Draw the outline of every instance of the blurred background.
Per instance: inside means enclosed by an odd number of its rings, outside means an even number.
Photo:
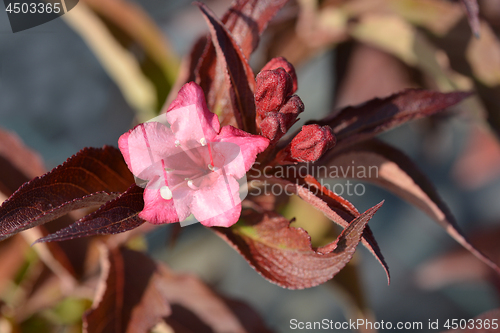
[[[284,56],[296,67],[299,86],[297,93],[306,105],[297,128],[308,119],[321,118],[341,106],[358,104],[375,97],[382,97],[409,87],[421,87],[443,91],[474,90],[476,95],[452,109],[434,117],[410,123],[383,134],[380,138],[407,153],[432,181],[466,233],[499,264],[500,252],[496,243],[500,222],[500,146],[496,138],[500,130],[500,1],[490,0],[480,1],[482,23],[481,40],[472,37],[464,10],[459,2],[440,0],[411,1],[405,0],[328,1],[296,0],[289,3],[271,22],[251,60],[255,74],[271,57]],[[496,281],[478,260],[472,259],[435,223],[421,211],[386,191],[367,184],[364,196],[345,196],[362,212],[385,199],[384,205],[369,223],[390,268],[392,280],[389,287],[383,270],[370,253],[360,246],[351,264],[330,283],[306,290],[290,291],[271,284],[252,269],[243,258],[212,232],[199,224],[183,227],[174,247],[170,243],[172,225],[159,226],[145,236],[148,252],[177,271],[194,273],[223,294],[249,302],[263,317],[266,323],[278,332],[290,332],[290,319],[316,322],[325,318],[340,322],[361,311],[374,320],[424,322],[424,331],[429,320],[468,319],[500,306]],[[120,13],[92,1],[81,1],[74,10],[63,17],[25,31],[12,33],[6,13],[0,12],[0,127],[15,133],[31,148],[41,155],[47,169],[53,168],[84,147],[116,146],[118,138],[138,121],[155,115],[174,83],[179,64],[198,37],[207,32],[207,27],[197,7],[184,0],[139,0],[127,2],[143,17],[160,33],[161,47],[141,48],[140,38],[113,31],[136,59],[153,62],[151,66],[144,65],[142,73],[124,73],[114,69],[103,49],[113,52],[91,37],[99,35],[99,27],[82,7],[113,27],[111,16]],[[301,226],[315,215],[302,206],[287,209],[288,217],[296,216]],[[204,1],[220,17],[229,6],[230,0]],[[166,62],[155,61],[155,51],[165,56]],[[162,79],[155,78],[155,70],[164,73]],[[127,20],[125,13],[116,22]],[[102,1],[119,5],[121,1]]]

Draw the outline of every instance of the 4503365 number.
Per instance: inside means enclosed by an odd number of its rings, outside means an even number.
[[[25,2],[23,3],[9,3],[6,8],[6,12],[11,13],[17,14],[21,13],[25,14],[29,13],[33,14],[36,13],[54,13],[56,14],[61,13],[61,8],[59,3],[29,3]]]
[[[455,319],[449,319],[444,323],[444,328],[456,330],[457,329],[485,329],[487,330],[492,329],[497,330],[499,327],[498,319],[468,319],[470,320],[462,319],[461,320]]]

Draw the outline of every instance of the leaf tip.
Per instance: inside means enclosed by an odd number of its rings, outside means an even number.
[[[193,5],[200,7],[200,10],[202,7],[206,7],[206,6],[203,2],[199,1],[193,1],[192,4]]]
[[[33,242],[30,246],[32,247],[37,244],[42,243],[44,243],[50,241],[50,240],[45,239],[49,237],[43,237],[41,238],[40,238]]]
[[[384,198],[382,201],[371,208],[368,210],[373,214],[378,211],[379,208],[384,204],[385,200]]]

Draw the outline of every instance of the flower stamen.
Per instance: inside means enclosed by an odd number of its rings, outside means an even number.
[[[194,185],[194,184],[192,180],[188,180],[187,183],[188,187],[189,187],[193,190],[198,190],[199,188],[198,186]]]
[[[168,200],[172,199],[172,192],[169,188],[168,186],[162,186],[160,189],[160,194],[163,199]]]
[[[214,165],[212,153],[210,144],[208,144],[208,148],[210,160],[210,162],[209,166],[208,166],[211,171],[213,171]]]
[[[181,170],[177,169],[165,168],[165,171],[170,174],[179,175],[190,175],[194,172],[191,170]]]

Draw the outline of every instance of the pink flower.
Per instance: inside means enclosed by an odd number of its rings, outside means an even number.
[[[144,193],[144,209],[138,216],[154,224],[159,224],[183,221],[191,214],[205,226],[218,226],[229,227],[238,221],[241,211],[240,185],[237,180],[243,178],[255,161],[257,154],[266,149],[270,140],[258,135],[253,135],[231,126],[224,126],[221,130],[218,116],[208,110],[202,89],[191,81],[183,86],[165,114],[155,118],[155,122],[142,123],[119,138],[119,147],[129,168],[136,178],[147,182]]]

